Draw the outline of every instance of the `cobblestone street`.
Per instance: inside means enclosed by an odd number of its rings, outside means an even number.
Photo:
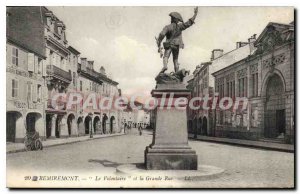
[[[142,163],[144,160],[144,148],[151,143],[152,136],[150,132],[145,132],[140,137],[136,129],[132,129],[131,133],[127,135],[105,138],[46,148],[41,151],[14,153],[7,155],[7,174],[10,176],[18,176],[22,174],[23,168],[32,175],[34,174],[39,175],[47,173],[73,173],[78,174],[84,172],[98,174],[109,173],[114,174],[118,165],[130,163]],[[193,181],[186,181],[180,186],[189,187],[286,187],[293,187],[294,181],[294,153],[289,153],[249,148],[213,143],[197,141],[190,141],[189,143],[196,151],[198,155],[198,163],[202,165],[210,165],[219,167],[225,169],[224,173],[218,177],[209,180]]]

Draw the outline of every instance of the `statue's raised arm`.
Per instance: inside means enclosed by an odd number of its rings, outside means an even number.
[[[171,17],[171,22],[170,24],[165,26],[156,39],[156,42],[158,47],[158,51],[163,57],[163,67],[160,73],[164,73],[168,68],[168,60],[172,52],[173,57],[174,69],[175,72],[179,71],[179,65],[178,61],[179,51],[180,48],[184,49],[184,44],[182,38],[182,31],[188,28],[193,25],[195,20],[198,13],[198,7],[197,7],[195,8],[194,9],[194,14],[188,21],[184,22],[182,17],[180,13],[176,12],[172,12],[168,15]],[[163,44],[163,48],[161,47],[161,43],[166,36],[166,40]],[[164,52],[161,50],[164,49]]]

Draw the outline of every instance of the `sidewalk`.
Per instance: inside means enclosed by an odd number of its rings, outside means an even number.
[[[117,133],[113,134],[94,134],[92,139],[89,135],[76,137],[63,138],[51,139],[47,139],[46,141],[42,141],[43,145],[43,148],[61,145],[74,143],[79,142],[92,140],[102,138],[117,136],[124,135],[124,133]],[[26,151],[25,148],[24,143],[7,143],[6,146],[6,152],[7,154]]]
[[[194,134],[189,134],[189,139],[192,139],[196,141],[198,140],[200,141],[204,141],[220,143],[235,145],[248,147],[259,148],[265,149],[278,151],[289,152],[294,153],[294,145],[290,144],[277,143],[273,142],[255,141],[251,140],[235,139],[226,138],[214,137],[207,136],[197,135],[197,139],[194,139]]]

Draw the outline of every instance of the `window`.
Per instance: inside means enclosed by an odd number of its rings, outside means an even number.
[[[238,80],[239,84],[239,97],[247,97],[247,78],[245,77],[243,78],[241,78]]]
[[[232,84],[232,97],[235,98],[235,81],[233,81]]]
[[[80,81],[80,91],[82,91],[82,81]]]
[[[12,79],[12,97],[18,97],[18,81],[14,79]]]
[[[65,69],[64,57],[60,57],[60,66],[64,71]]]
[[[41,74],[42,72],[42,59],[38,58],[38,74]]]
[[[51,24],[51,17],[47,17],[47,24],[50,28]]]
[[[37,102],[41,102],[41,86],[39,83],[37,86],[37,98],[38,96],[37,101]]]
[[[239,91],[239,95],[237,96],[241,97],[242,96],[243,86],[243,78],[239,79],[238,78]]]
[[[32,85],[29,81],[27,84],[27,99],[28,101],[32,101]]]
[[[226,84],[226,90],[227,88],[226,95],[228,98],[230,95],[230,83],[228,81]]]
[[[221,126],[224,122],[223,123],[224,118],[223,114],[224,116],[223,111],[220,110],[219,113],[220,111],[220,119],[219,124],[221,124]]]
[[[53,33],[54,31],[54,20],[53,22],[51,18],[50,29]]]
[[[57,54],[54,55],[56,60],[55,65],[59,67],[61,67],[60,58],[61,57]]]
[[[255,73],[251,75],[252,83],[252,95],[253,97],[257,97],[258,95],[258,73]]]
[[[73,64],[76,65],[77,59],[76,61],[76,57],[77,56],[73,55]]]
[[[12,64],[18,66],[18,49],[14,47],[12,47]]]
[[[229,80],[228,82],[227,80],[226,87],[227,87],[226,92],[226,96],[229,97],[233,98],[235,95],[235,91],[233,90],[235,90],[234,86],[235,88],[234,80]]]
[[[58,33],[60,36],[62,32],[62,28],[60,27],[58,27]]]
[[[50,61],[50,65],[53,65],[54,59],[53,55],[53,51],[50,51],[50,56],[49,57]]]
[[[219,88],[219,97],[222,98],[224,97],[224,83],[220,83]]]
[[[217,91],[219,94],[219,99],[224,97],[225,93],[224,82],[224,78],[219,78],[217,81]]]
[[[73,85],[75,88],[76,84],[76,74],[77,73],[73,72]]]

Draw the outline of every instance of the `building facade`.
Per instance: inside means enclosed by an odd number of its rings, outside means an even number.
[[[294,23],[288,24],[269,23],[255,42],[257,49],[253,54],[214,73],[215,79],[215,89],[220,95],[228,97],[246,97],[248,101],[247,109],[227,110],[216,110],[216,127],[215,135],[222,137],[241,138],[255,140],[276,141],[288,143],[293,143],[294,137],[294,102],[294,73],[295,68],[294,59]],[[232,88],[230,83],[236,83]]]
[[[122,123],[127,126],[131,128],[137,128],[140,126],[143,128],[151,127],[152,128],[154,124],[153,122],[155,122],[150,118],[154,119],[153,112],[153,110],[147,110],[141,102],[135,101],[134,104],[136,107],[140,107],[139,108],[131,107],[131,105],[129,102],[127,105],[126,110],[124,110]]]
[[[67,137],[72,135],[76,135],[76,131],[68,130],[67,119],[69,115],[69,110],[66,110],[66,103],[62,100],[58,102],[63,108],[59,110],[52,105],[52,99],[55,94],[60,93],[67,94],[70,84],[71,86],[72,78],[71,65],[69,60],[70,56],[70,52],[68,48],[68,43],[65,32],[66,28],[63,22],[56,17],[51,11],[42,6],[41,11],[43,17],[44,27],[44,37],[46,45],[46,55],[47,75],[46,80],[48,91],[48,99],[46,111],[46,138],[56,138]]]
[[[108,97],[121,95],[120,91],[117,87],[118,83],[106,76],[104,66],[98,72],[94,70],[93,61],[88,61],[84,59],[79,63],[80,52],[73,47],[69,45],[66,36],[66,27],[62,21],[54,15],[54,13],[45,7],[7,7],[7,38],[6,47],[7,97],[6,105],[7,109],[7,142],[23,142],[27,131],[38,131],[42,140],[91,134],[92,133],[110,133],[121,132],[119,126],[121,121],[122,111],[118,110],[109,110],[104,112],[96,111],[85,113],[80,106],[72,106],[71,109],[66,109],[66,101],[63,99],[59,99],[55,102],[62,108],[58,109],[53,106],[52,100],[54,95],[58,93],[67,95],[69,92],[79,91],[86,95],[92,92]]]
[[[224,53],[222,49],[213,49],[211,59],[209,62],[204,62],[197,66],[193,73],[193,83],[190,83],[189,86],[193,97],[198,97],[202,98],[206,96],[213,97],[215,92],[214,93],[215,82],[214,78],[212,74],[213,73],[229,65],[246,57],[255,51],[254,44],[255,38],[256,40],[256,35],[254,35],[249,38],[247,42],[236,42],[236,49],[226,53]],[[200,107],[195,110],[188,109],[188,117],[189,123],[188,125],[190,133],[205,135],[214,136],[215,132],[214,115],[214,110],[210,109],[207,110],[203,108],[199,101],[194,106]]]
[[[89,61],[85,58],[81,58],[81,64],[79,64],[78,69],[77,90],[83,94],[84,98],[93,93],[101,97],[101,98],[108,97],[112,99],[121,96],[120,90],[117,87],[118,83],[106,76],[105,70],[102,65],[98,73],[94,68],[94,61]],[[121,125],[122,112],[123,111],[111,108],[109,109],[89,110],[83,110],[81,105],[78,110],[77,122],[79,135],[90,134],[90,133],[99,134],[107,134],[118,133],[122,132]]]
[[[6,54],[6,118],[7,128],[6,126],[7,142],[22,142],[27,132],[38,131],[42,139],[46,138],[44,121],[45,117],[44,108],[45,110],[45,101],[47,92],[44,79],[46,75],[45,59],[46,59],[44,43],[41,38],[43,38],[42,33],[37,30],[31,32],[27,25],[20,26],[19,23],[23,23],[25,19],[24,16],[30,8],[23,7],[20,11],[10,8],[7,9],[7,31]],[[36,10],[32,10],[32,14],[27,17],[31,20],[28,24],[42,28],[40,20],[36,18],[40,12]],[[24,36],[20,36],[19,32],[24,32]]]

